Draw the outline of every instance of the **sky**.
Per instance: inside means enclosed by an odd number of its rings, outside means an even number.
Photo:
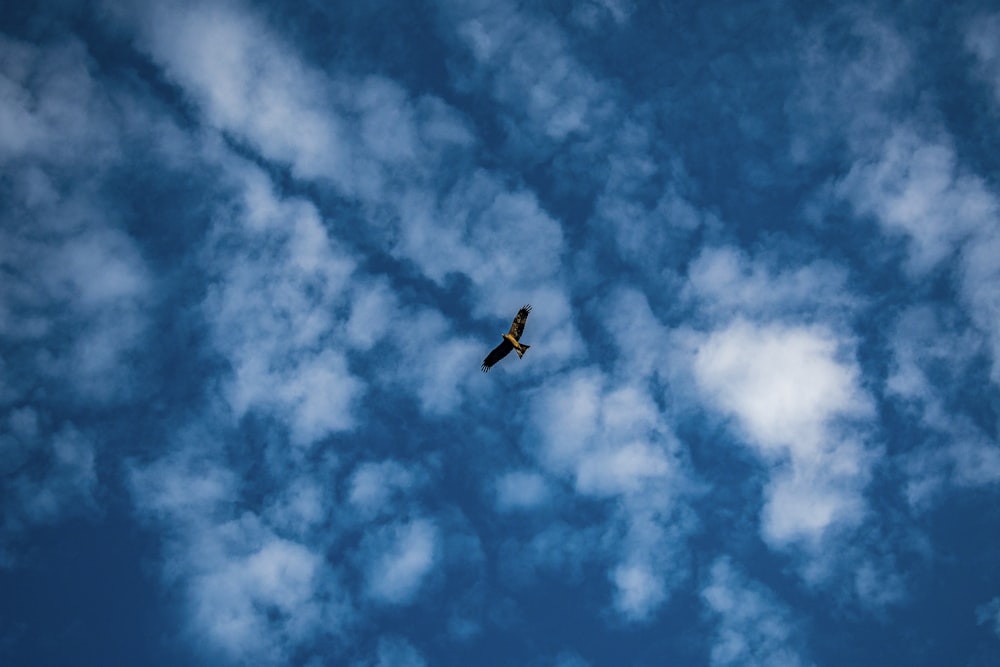
[[[990,2],[648,2],[627,0],[331,2],[41,0],[6,4],[0,22],[0,657],[2,665],[271,665],[373,667],[515,665],[527,667],[939,665],[981,667],[1000,664],[1000,14]],[[522,360],[511,354],[486,375],[479,367],[522,305],[531,303]]]

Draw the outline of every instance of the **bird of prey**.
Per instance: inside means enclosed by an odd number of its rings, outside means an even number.
[[[509,354],[510,350],[516,350],[520,359],[530,346],[520,343],[519,340],[523,332],[526,320],[531,310],[531,305],[524,305],[514,318],[508,333],[501,334],[503,341],[489,353],[483,362],[481,369],[485,373],[494,365]]]

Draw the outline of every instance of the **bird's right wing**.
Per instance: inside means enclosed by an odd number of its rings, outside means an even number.
[[[484,360],[481,369],[483,372],[487,372],[489,369],[503,358],[508,355],[513,348],[513,346],[508,340],[504,339],[499,345],[492,350]]]

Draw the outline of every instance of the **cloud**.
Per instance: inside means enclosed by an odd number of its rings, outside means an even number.
[[[887,381],[887,392],[920,427],[919,436],[912,442],[901,462],[907,475],[906,496],[912,508],[921,511],[933,506],[945,490],[952,487],[972,487],[986,485],[1000,479],[1000,453],[993,438],[973,416],[969,406],[955,405],[949,397],[954,389],[968,384],[983,351],[981,342],[974,332],[962,329],[956,312],[925,305],[910,307],[901,314],[892,333],[892,364]]]
[[[783,318],[808,321],[817,317],[828,319],[851,312],[858,299],[848,289],[848,275],[845,269],[829,261],[821,260],[802,266],[786,268],[763,259],[754,260],[738,248],[730,246],[705,247],[692,261],[688,269],[687,282],[683,291],[684,296],[695,301],[702,312],[714,322],[736,315],[748,318]]]
[[[584,182],[587,177],[596,179],[591,186],[596,194],[592,212],[587,222],[589,236],[595,245],[591,252],[606,253],[605,243],[613,243],[624,266],[608,265],[608,259],[596,260],[603,273],[635,273],[635,279],[649,282],[656,288],[670,275],[666,272],[685,264],[696,246],[699,233],[712,234],[720,225],[715,213],[698,208],[691,197],[691,180],[677,155],[659,146],[651,112],[641,109],[611,125],[604,131],[612,137],[601,156],[591,165],[587,175],[576,177],[575,182]],[[586,280],[586,276],[578,276],[578,280]]]
[[[394,208],[396,241],[392,251],[394,255],[413,262],[425,276],[444,287],[455,276],[464,276],[471,282],[475,314],[511,317],[522,302],[510,303],[510,291],[514,290],[542,309],[551,299],[557,307],[568,301],[561,273],[565,239],[560,223],[544,210],[533,193],[523,188],[507,186],[500,176],[480,169],[457,182],[444,197],[440,198],[422,189],[411,189],[398,194],[386,193]]]
[[[617,27],[627,24],[635,10],[635,4],[630,0],[589,0],[574,5],[570,16],[571,20],[590,30],[598,30],[607,26],[609,21]]]
[[[425,667],[427,663],[425,659],[417,649],[408,641],[400,637],[391,636],[379,639],[377,647],[375,660],[364,664],[373,667]]]
[[[356,468],[349,481],[348,500],[352,507],[364,518],[370,519],[392,511],[395,506],[394,500],[400,496],[405,496],[424,482],[424,475],[419,471],[406,467],[395,461],[370,462],[364,463]]]
[[[513,471],[501,475],[496,482],[496,504],[498,509],[503,512],[530,510],[543,505],[549,501],[551,492],[543,475],[533,471]]]
[[[129,10],[136,15],[119,17],[137,24],[141,37],[136,43],[163,63],[167,74],[187,91],[204,111],[209,122],[219,129],[236,131],[276,159],[292,165],[296,172],[308,177],[326,175],[344,184],[350,179],[342,127],[324,108],[327,87],[322,75],[287,54],[280,43],[247,8],[228,3],[207,4],[175,2]]]
[[[328,235],[314,206],[303,200],[278,198],[267,178],[259,170],[239,165],[232,171],[241,190],[234,217],[219,216],[203,258],[214,281],[202,305],[217,350],[230,362],[233,372],[226,386],[226,397],[237,419],[255,409],[285,419],[295,443],[306,446],[330,434],[354,427],[353,406],[364,390],[364,383],[350,372],[344,349],[330,344],[340,327],[330,313],[344,302],[355,264]]]
[[[816,543],[832,526],[858,526],[867,512],[863,492],[870,474],[871,454],[848,425],[872,417],[872,402],[859,384],[860,369],[850,356],[849,344],[822,327],[761,325],[739,320],[709,335],[699,346],[693,361],[694,377],[707,398],[721,411],[734,416],[749,445],[769,466],[774,466],[762,519],[762,534],[773,547],[799,541]]]
[[[851,7],[830,14],[798,35],[799,86],[787,104],[794,133],[790,141],[790,157],[798,163],[811,163],[828,159],[830,151],[845,148],[853,152],[864,152],[868,147],[879,145],[891,129],[891,119],[898,118],[897,110],[913,108],[913,94],[916,88],[913,67],[916,60],[913,47],[893,26],[873,11]]]
[[[1000,27],[1000,14],[991,14],[977,17],[968,23],[965,35],[965,46],[976,58],[978,65],[978,72],[983,81],[992,89],[995,103],[1000,108],[1000,49],[992,37]]]
[[[204,115],[206,123],[238,138],[270,161],[290,166],[295,177],[333,185],[341,194],[376,205],[397,179],[418,179],[432,167],[439,167],[450,148],[466,146],[472,139],[462,122],[440,101],[430,97],[412,101],[397,83],[378,76],[354,77],[344,72],[331,74],[309,63],[253,9],[233,2],[197,3],[181,1],[129,10],[112,7],[108,12],[129,30],[135,30],[137,47],[150,54]]]
[[[75,391],[75,399],[91,403],[121,401],[133,391],[136,378],[129,359],[146,335],[148,305],[153,298],[150,272],[135,241],[122,228],[122,203],[110,201],[100,187],[123,161],[126,143],[120,127],[145,126],[135,102],[96,81],[89,55],[80,43],[68,39],[45,50],[6,38],[0,39],[0,84],[5,88],[0,113],[6,120],[0,139],[0,167],[5,175],[4,196],[8,204],[0,215],[0,258],[7,277],[0,288],[0,335],[5,345],[32,346],[33,353],[7,357],[19,376],[40,378],[62,392]],[[23,383],[11,382],[5,389],[17,396],[28,389]]]
[[[679,446],[657,405],[645,390],[629,385],[615,386],[595,369],[585,369],[551,380],[538,392],[531,413],[532,433],[538,444],[534,452],[540,464],[552,475],[570,480],[580,497],[610,501],[616,507],[604,529],[609,544],[615,545],[599,557],[612,559],[608,574],[615,588],[614,605],[627,621],[647,621],[661,606],[686,569],[682,545],[694,527],[679,499],[691,491]]]
[[[791,611],[762,585],[747,578],[726,558],[719,558],[712,564],[708,579],[701,589],[701,597],[710,618],[716,621],[716,632],[710,654],[710,664],[714,666],[749,664],[788,667],[812,664],[803,655],[800,625],[794,621]]]
[[[1000,597],[996,597],[976,608],[976,620],[977,624],[990,626],[994,632],[1000,638]]]
[[[956,153],[955,142],[939,118],[916,103],[916,80],[912,71],[914,46],[885,21],[866,13],[848,12],[846,22],[861,48],[837,52],[822,47],[824,39],[814,38],[803,47],[810,65],[804,69],[803,92],[792,116],[810,125],[797,134],[803,142],[823,131],[834,132],[844,140],[849,167],[831,183],[827,194],[848,204],[857,216],[874,220],[889,238],[901,240],[905,249],[905,268],[911,281],[919,281],[935,270],[946,269],[961,293],[961,302],[991,348],[993,382],[1000,382],[1000,334],[996,325],[998,309],[997,281],[1000,265],[994,250],[1000,237],[1000,207],[987,179],[977,174]],[[965,44],[988,70],[990,51],[979,47],[977,28],[968,27]],[[987,30],[992,19],[988,17],[974,24]]]
[[[128,475],[131,493],[139,519],[160,529],[164,542],[163,578],[166,584],[182,591],[186,635],[207,655],[233,662],[284,663],[297,651],[308,650],[323,638],[336,637],[354,617],[350,602],[338,575],[311,531],[321,523],[328,502],[313,481],[303,478],[282,480],[277,487],[282,490],[262,513],[253,511],[246,497],[248,484],[220,454],[225,448],[217,439],[223,434],[206,432],[202,425],[193,425],[181,435],[170,453],[148,464],[131,462]]]
[[[17,544],[32,526],[52,524],[71,516],[94,516],[98,510],[99,489],[96,462],[96,448],[92,437],[68,423],[51,432],[40,423],[38,411],[30,407],[21,407],[7,413],[0,431],[0,475],[5,480],[1,494],[3,510],[0,514],[0,532],[6,544],[0,551],[0,566],[13,566],[18,560],[16,551],[10,547]]]
[[[529,146],[537,150],[591,132],[608,112],[606,87],[582,68],[570,52],[560,29],[544,14],[528,15],[508,3],[458,3],[444,8],[446,18],[480,70],[475,74],[485,76],[493,97],[504,106],[511,129],[507,137],[523,151]]]
[[[369,532],[363,541],[360,554],[365,564],[366,593],[378,602],[393,605],[402,605],[411,602],[427,577],[438,563],[440,550],[440,536],[436,524],[428,519],[417,518],[411,521],[387,526]]]
[[[996,202],[982,180],[959,169],[953,148],[946,142],[924,139],[913,128],[904,126],[893,129],[876,154],[854,164],[837,186],[838,193],[851,203],[859,214],[873,216],[890,234],[902,234],[909,242],[908,269],[916,275],[924,274],[949,257],[980,228],[996,225],[998,210]]]

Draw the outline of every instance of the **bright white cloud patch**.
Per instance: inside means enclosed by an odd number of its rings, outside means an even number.
[[[800,540],[815,542],[833,525],[858,525],[866,513],[863,491],[870,473],[871,456],[844,423],[871,416],[870,400],[859,385],[859,371],[847,347],[830,332],[820,328],[759,325],[739,321],[709,335],[698,348],[694,360],[694,376],[707,397],[723,411],[735,417],[749,444],[768,464],[778,466],[772,475],[761,525],[766,540],[777,546]]]

